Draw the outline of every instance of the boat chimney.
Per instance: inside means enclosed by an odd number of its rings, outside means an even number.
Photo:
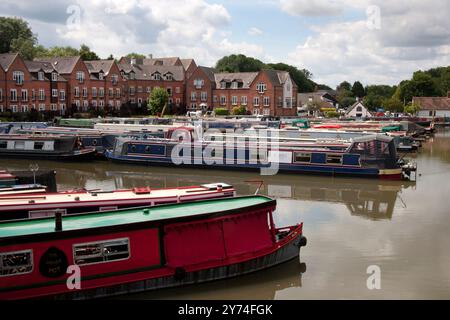
[[[223,188],[221,184],[218,184],[217,187],[217,191],[222,192]]]
[[[55,231],[62,231],[62,211],[60,210],[56,210],[55,215]]]

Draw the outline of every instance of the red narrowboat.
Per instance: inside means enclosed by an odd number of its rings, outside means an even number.
[[[103,191],[99,190],[89,191],[83,190],[51,193],[39,192],[32,190],[25,194],[19,190],[4,193],[0,192],[0,221],[31,218],[30,219],[43,217],[54,216],[56,212],[60,212],[64,215],[76,214],[99,211],[108,211],[141,206],[152,206],[162,204],[176,203],[209,199],[231,197],[235,196],[235,191],[233,186],[223,183],[212,183],[198,186],[190,186],[173,188],[153,189],[147,187],[110,191]]]
[[[117,211],[37,219],[5,222],[0,222],[0,299],[48,298],[67,299],[84,299],[102,297],[191,284],[237,276],[271,267],[298,257],[300,247],[307,244],[302,231],[303,224],[282,228],[275,227],[272,214],[276,207],[276,200],[263,196],[247,196],[158,206],[147,208],[135,208]]]

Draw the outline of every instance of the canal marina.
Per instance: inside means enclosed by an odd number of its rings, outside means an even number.
[[[219,181],[233,186],[239,196],[255,193],[259,187],[258,180],[264,181],[258,192],[278,201],[274,224],[281,227],[304,223],[304,233],[308,240],[307,246],[303,248],[300,258],[301,268],[293,260],[287,264],[242,277],[173,289],[167,289],[124,296],[135,299],[182,298],[218,298],[245,299],[253,296],[249,292],[261,291],[261,297],[265,299],[356,298],[422,298],[426,297],[443,298],[448,297],[450,278],[447,267],[450,259],[445,246],[450,243],[445,227],[450,225],[447,213],[448,203],[448,172],[450,160],[450,133],[444,129],[424,141],[419,152],[407,156],[417,164],[418,172],[417,181],[389,181],[360,178],[306,175],[295,175],[282,173],[272,176],[261,176],[256,172],[170,167],[160,167],[118,164],[103,160],[95,160],[87,162],[60,162],[44,160],[17,159],[13,162],[0,158],[0,166],[11,171],[28,169],[31,162],[38,164],[40,170],[56,170],[58,190],[88,189],[114,190],[150,186],[155,189],[201,185]],[[379,265],[383,273],[382,291],[371,291],[366,288],[367,268],[372,265]]]

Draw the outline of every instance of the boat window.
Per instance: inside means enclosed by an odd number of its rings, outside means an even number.
[[[15,146],[14,144],[15,149],[25,149],[25,142],[23,141],[15,141]]]
[[[310,162],[311,160],[311,155],[312,154],[308,153],[295,152],[294,157],[294,161],[297,162]]]
[[[90,243],[77,244],[73,246],[74,262],[78,265],[84,265],[96,263],[108,262],[128,259],[130,256],[129,241],[128,237],[123,239],[119,239]]]
[[[24,250],[26,251],[21,251],[0,253],[0,276],[6,276],[24,274],[29,273],[33,271],[33,256],[31,250]]]
[[[327,157],[327,163],[330,164],[341,164],[342,162],[342,155],[332,155],[328,154]]]
[[[7,141],[0,141],[0,149],[6,149],[7,147]]]
[[[36,142],[34,142],[34,149],[37,150],[42,150],[44,146],[44,142],[38,141]]]

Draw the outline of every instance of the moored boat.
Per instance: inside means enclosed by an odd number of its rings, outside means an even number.
[[[45,135],[11,134],[0,134],[0,157],[36,158],[56,160],[71,160],[75,159],[79,160],[92,158],[96,152],[95,148],[86,148],[82,146],[81,142],[77,136],[53,135]]]
[[[274,225],[273,212],[276,207],[276,201],[262,196],[247,196],[144,208],[61,217],[0,223],[0,299],[40,298],[47,297],[83,299],[108,296],[183,285],[227,278],[242,275],[274,266],[298,257],[300,247],[306,245],[306,239],[303,235],[303,224],[279,228]],[[80,282],[78,287],[72,284],[74,269],[78,274]]]
[[[50,193],[17,194],[11,193],[2,195],[0,192],[0,220],[38,218],[52,216],[59,212],[65,215],[99,211],[107,211],[140,206],[152,206],[161,204],[178,203],[217,198],[235,197],[235,191],[232,186],[224,183],[213,183],[204,185],[162,189],[152,189],[148,187],[110,191],[88,191],[84,190]]]

